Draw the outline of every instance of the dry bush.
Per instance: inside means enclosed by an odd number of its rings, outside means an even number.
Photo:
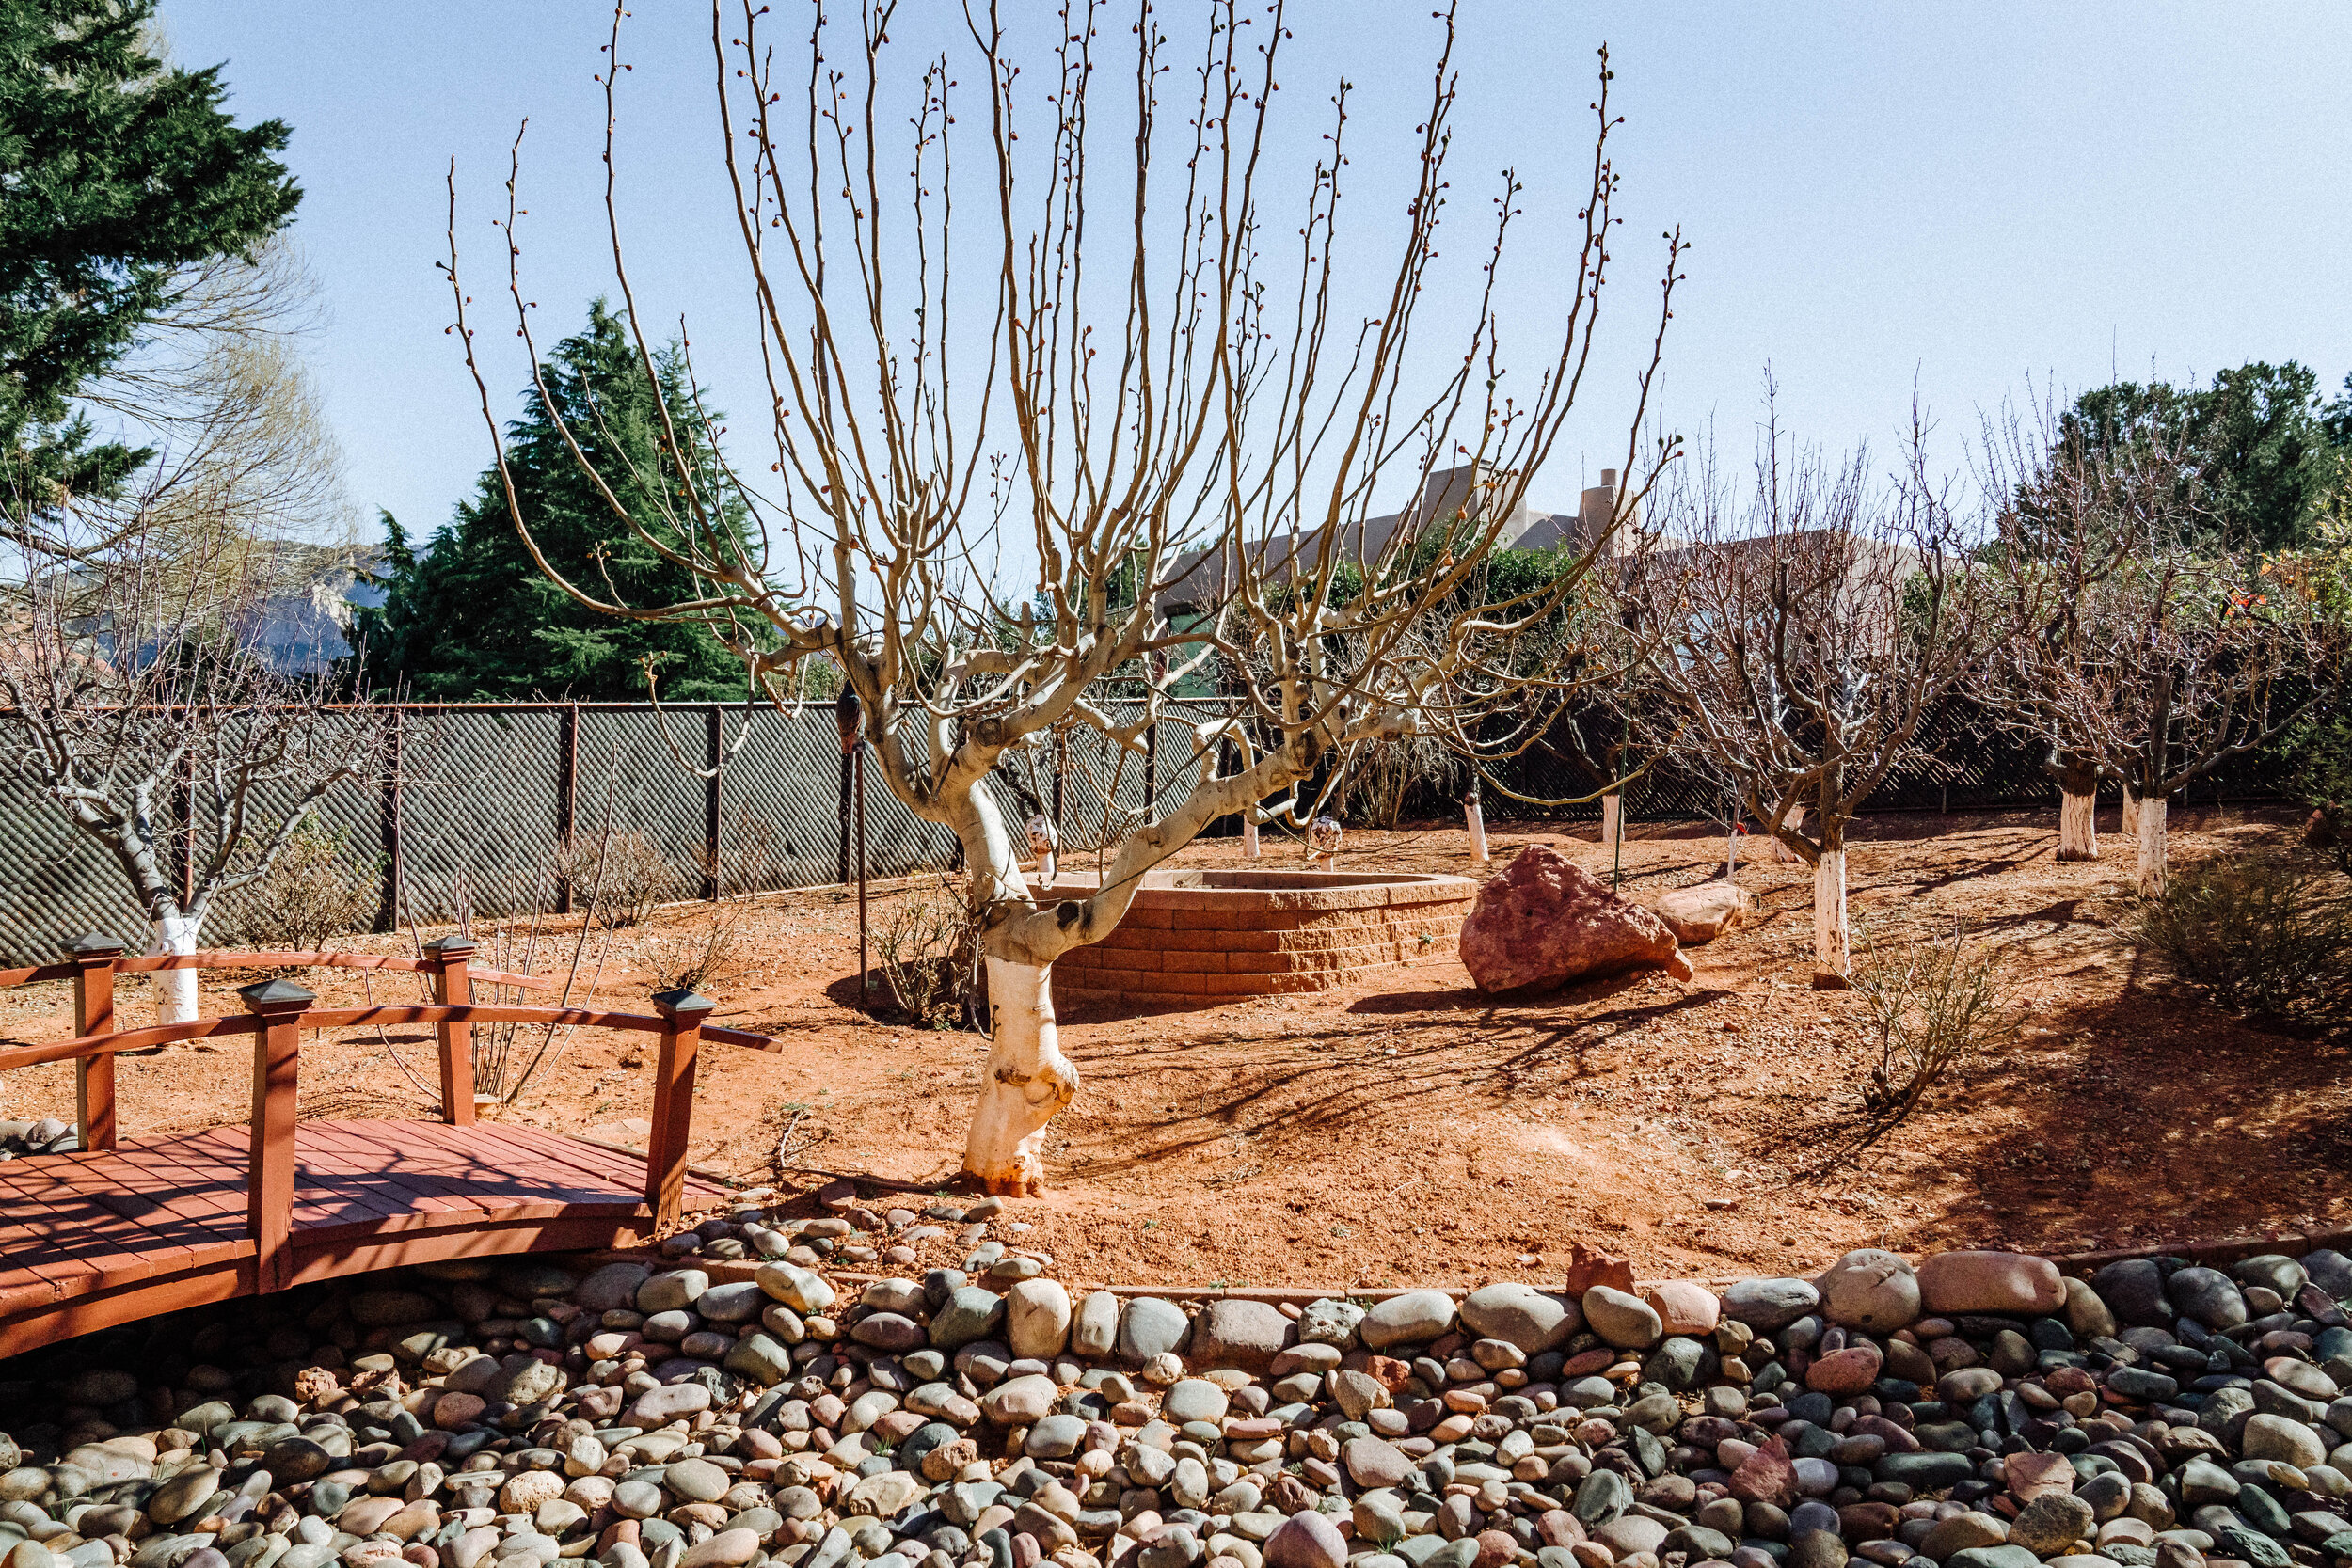
[[[314,814],[305,814],[294,825],[281,850],[244,895],[244,909],[233,940],[260,948],[316,951],[328,939],[372,928],[378,911],[380,861],[353,862],[344,836],[322,825]]]
[[[1896,958],[1873,953],[1853,976],[1853,988],[1867,1002],[1880,1055],[1862,1090],[1866,1107],[1875,1115],[1898,1120],[1909,1113],[1931,1087],[1965,1060],[2008,1041],[2017,1026],[2000,974],[2001,956],[1997,950],[1969,947],[1967,922],[1956,922],[1948,937]]]
[[[979,928],[972,920],[962,894],[962,879],[952,873],[921,868],[910,876],[906,890],[893,905],[875,934],[878,963],[894,1005],[914,1023],[927,1028],[950,1029],[973,1017],[979,994]]]
[[[1467,770],[1454,752],[1434,736],[1417,735],[1370,741],[1351,759],[1345,788],[1345,810],[1351,819],[1380,829],[1394,829],[1415,799],[1459,790]]]
[[[592,920],[610,928],[642,925],[660,903],[685,896],[687,877],[642,831],[630,830],[593,837],[577,835],[559,845],[555,854],[555,875],[570,886],[575,903],[586,906]]]
[[[2170,879],[2161,895],[2142,901],[2130,929],[2138,943],[2160,954],[2181,976],[2206,986],[2224,1005],[2284,1017],[2342,1015],[2352,1003],[2352,905],[2339,878],[2275,860],[2203,861]]]

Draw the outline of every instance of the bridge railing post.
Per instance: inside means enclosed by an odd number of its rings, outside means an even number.
[[[255,1037],[250,1149],[248,1171],[248,1233],[255,1244],[258,1291],[282,1290],[292,1282],[291,1215],[296,1167],[295,1132],[299,1038],[304,1015],[315,999],[313,993],[282,978],[241,988],[238,994],[265,1022]]]
[[[471,1024],[443,1022],[435,1025],[438,1054],[442,1119],[451,1125],[470,1125],[475,1119]],[[453,933],[425,945],[422,952],[431,964],[435,1003],[441,1005],[469,1005],[473,999],[469,963],[477,947],[469,938]]]
[[[686,1170],[701,1025],[715,1004],[689,989],[658,993],[651,1000],[666,1024],[660,1037],[647,1154],[645,1197],[658,1225],[673,1224],[680,1212]]]
[[[91,932],[74,941],[69,958],[77,967],[74,982],[75,1036],[79,1037],[114,1033],[114,964],[124,949],[119,940]],[[85,1150],[116,1148],[118,1140],[114,1056],[111,1053],[78,1059],[76,1090],[78,1144]]]

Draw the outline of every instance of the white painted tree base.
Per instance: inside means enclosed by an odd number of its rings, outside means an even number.
[[[1262,859],[1258,825],[1245,817],[1243,825],[1243,843],[1245,857],[1251,860]]]
[[[190,968],[154,972],[153,976],[159,998],[159,1022],[190,1022],[199,1017],[199,972]],[[184,955],[198,951],[199,922],[184,916],[168,916],[151,922],[150,956],[167,954]]]
[[[2139,801],[2137,812],[2137,890],[2143,896],[2155,897],[2164,895],[2167,883],[2167,832],[2168,802],[2161,799],[2150,799]]]
[[[2096,832],[2095,794],[2062,793],[2058,827],[2058,860],[2061,862],[2097,861],[2100,857]]]
[[[1485,865],[1490,859],[1481,804],[1474,799],[1466,802],[1466,815],[1472,863]]]
[[[1073,1101],[1080,1084],[1076,1069],[1060,1053],[1050,991],[1050,968],[989,957],[987,963],[993,1041],[969,1134],[963,1169],[988,1195],[1014,1196],[1036,1196],[1043,1186],[1041,1149],[1046,1124]]]
[[[1816,965],[1818,976],[1846,980],[1851,970],[1851,936],[1847,904],[1846,867],[1847,852],[1842,848],[1824,849],[1815,867],[1814,891]]]
[[[1796,863],[1801,857],[1775,835],[1771,841],[1772,858],[1778,863]],[[1790,809],[1785,819],[1785,825],[1788,832],[1802,833],[1806,807],[1797,806]]]
[[[1618,843],[1622,832],[1621,795],[1613,793],[1602,796],[1600,802],[1601,811],[1600,844],[1604,846],[1613,846]]]

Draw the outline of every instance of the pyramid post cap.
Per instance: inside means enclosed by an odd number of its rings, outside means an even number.
[[[691,1015],[698,1018],[715,1008],[715,1002],[688,988],[656,993],[651,999],[656,1008],[664,1018],[671,1019]]]
[[[69,943],[69,951],[77,957],[90,958],[120,954],[126,945],[119,939],[93,931],[85,933]]]
[[[422,951],[429,955],[441,956],[453,956],[471,953],[477,950],[477,945],[470,938],[461,933],[450,933],[424,944]]]
[[[240,988],[237,993],[252,1012],[279,1011],[308,1006],[317,999],[313,992],[289,980],[279,977]]]

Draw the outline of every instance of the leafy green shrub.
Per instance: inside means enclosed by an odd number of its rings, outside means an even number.
[[[2352,987],[2352,905],[2341,882],[2327,874],[2273,860],[2212,860],[2197,863],[2171,877],[2163,895],[2141,903],[2133,932],[2141,944],[2162,955],[2180,975],[2207,987],[2225,1005],[2284,1017],[2323,1015],[2344,1011]]]

